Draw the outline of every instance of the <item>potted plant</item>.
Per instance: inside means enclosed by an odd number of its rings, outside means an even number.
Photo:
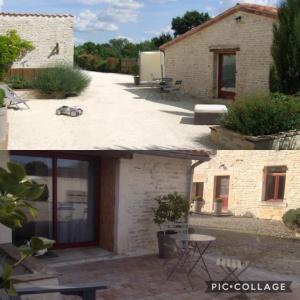
[[[1,141],[5,140],[7,133],[7,108],[5,104],[5,94],[4,90],[0,89],[0,141]]]
[[[215,215],[220,215],[222,214],[223,204],[223,199],[221,198],[217,198],[216,200],[215,198],[214,205],[214,211]]]
[[[154,216],[154,220],[155,224],[159,225],[160,230],[157,234],[159,251],[159,258],[170,258],[174,256],[176,249],[175,240],[171,238],[171,235],[177,234],[176,230],[172,230],[172,225],[181,220],[188,214],[189,210],[189,201],[183,196],[177,193],[161,196],[160,196],[155,199],[158,205],[154,210],[153,208]]]
[[[9,162],[7,165],[7,170],[1,167],[0,178],[0,223],[5,226],[13,230],[21,227],[27,221],[29,217],[36,218],[37,214],[36,208],[32,206],[30,202],[39,198],[42,194],[44,190],[44,186],[33,182],[27,178],[25,169],[20,165]],[[32,237],[28,243],[18,248],[20,255],[19,260],[14,262],[3,260],[0,261],[0,299],[16,299],[11,297],[16,296],[16,291],[14,286],[15,282],[13,275],[14,270],[27,259],[37,253],[40,253],[53,246],[54,241],[38,237]]]
[[[139,66],[137,65],[133,65],[131,69],[131,71],[134,77],[134,81],[135,85],[140,85],[140,79],[139,70]]]
[[[205,200],[200,196],[197,196],[193,198],[194,211],[197,213],[201,213],[202,209],[205,204]]]
[[[283,221],[286,226],[287,227],[292,230],[295,231],[295,234],[297,238],[300,238],[300,208],[296,209],[292,209],[286,212],[283,216]]]

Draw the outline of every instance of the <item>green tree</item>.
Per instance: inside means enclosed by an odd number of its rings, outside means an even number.
[[[34,48],[33,44],[29,41],[21,39],[20,37],[15,30],[9,30],[6,35],[0,35],[0,80],[2,79],[5,72],[13,63],[14,62],[22,57],[29,51],[33,50]]]
[[[171,34],[169,33],[163,33],[157,37],[155,37],[152,39],[152,43],[154,44],[156,48],[158,48],[162,45],[172,40],[173,38]]]
[[[30,201],[39,199],[43,194],[44,190],[44,186],[38,184],[30,180],[26,176],[26,172],[23,166],[9,162],[6,169],[0,167],[0,223],[14,230],[21,227],[23,223],[27,221],[28,215],[34,218],[37,216],[37,210],[31,205]],[[13,282],[13,270],[21,264],[24,260],[33,255],[38,251],[52,247],[55,241],[37,237],[32,237],[28,244],[23,246],[19,247],[20,255],[20,259],[13,264],[5,263],[4,265],[0,264],[0,290],[4,289],[9,296],[14,296],[16,293]]]
[[[276,91],[288,94],[294,94],[300,91],[300,0],[286,0],[281,3],[278,13],[279,23],[274,25],[274,39],[272,49],[272,54],[274,63],[271,70],[271,76],[270,87],[273,92]]]
[[[172,28],[174,32],[175,37],[179,35],[183,34],[188,31],[197,26],[202,24],[211,19],[211,18],[208,13],[201,13],[197,11],[187,11],[181,18],[180,16],[172,19]]]

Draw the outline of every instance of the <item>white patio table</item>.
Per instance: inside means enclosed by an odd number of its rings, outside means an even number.
[[[187,275],[189,277],[195,268],[198,264],[198,263],[202,262],[202,269],[206,272],[209,277],[210,281],[212,281],[212,279],[206,263],[204,257],[204,255],[210,246],[212,242],[216,240],[216,238],[212,236],[203,235],[199,234],[174,234],[171,238],[176,240],[176,244],[180,243],[184,246],[180,249],[179,248],[180,253],[178,259],[176,263],[168,275],[167,280],[169,280],[174,273],[180,266],[185,267],[189,262],[191,257],[195,258],[190,267],[188,268]]]

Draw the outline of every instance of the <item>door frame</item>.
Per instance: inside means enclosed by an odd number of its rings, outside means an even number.
[[[217,175],[216,177],[215,175],[214,186],[215,184],[214,191],[214,199],[218,198],[217,197],[218,191],[218,186],[219,180],[223,178],[229,178],[228,187],[227,204],[225,208],[224,203],[223,204],[222,211],[224,212],[228,212],[229,210],[229,203],[230,187],[230,182],[231,176],[229,175]],[[214,206],[214,202],[213,200],[213,204]],[[214,207],[213,208],[214,210]]]
[[[51,151],[28,151],[10,151],[10,155],[20,156],[39,157],[52,159],[52,187],[53,191],[52,208],[52,234],[53,238],[56,242],[53,247],[53,249],[64,249],[85,247],[89,247],[98,246],[100,241],[99,232],[100,234],[100,224],[99,220],[100,214],[101,188],[101,158],[96,157],[82,154],[68,153],[62,153]],[[90,242],[73,243],[63,244],[58,244],[59,236],[58,213],[57,209],[58,205],[57,198],[57,159],[64,159],[84,161],[92,162],[97,164],[96,175],[95,179],[97,183],[95,193],[95,207],[96,211],[95,218],[95,240]]]
[[[218,72],[217,85],[217,89],[218,97],[223,99],[227,99],[234,100],[236,95],[236,92],[234,92],[222,91],[221,83],[222,81],[222,71],[223,59],[225,55],[231,55],[236,57],[236,51],[226,51],[222,52],[219,52],[218,55]],[[236,72],[235,75],[236,77]]]

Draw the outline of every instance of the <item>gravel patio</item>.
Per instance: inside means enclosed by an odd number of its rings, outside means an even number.
[[[30,110],[9,110],[8,117],[10,123],[8,148],[12,150],[23,149],[32,150],[79,149],[89,150],[100,149],[152,149],[200,149],[215,148],[215,145],[211,144],[209,137],[210,130],[208,126],[193,126],[193,115],[194,105],[201,101],[192,98],[180,97],[180,101],[176,101],[172,96],[162,97],[158,90],[148,86],[134,87],[132,76],[126,75],[88,72],[92,79],[91,85],[82,95],[64,100],[44,99],[33,99],[34,97],[28,95]],[[55,115],[56,109],[62,105],[79,106],[84,110],[84,114],[78,118],[73,118]]]

